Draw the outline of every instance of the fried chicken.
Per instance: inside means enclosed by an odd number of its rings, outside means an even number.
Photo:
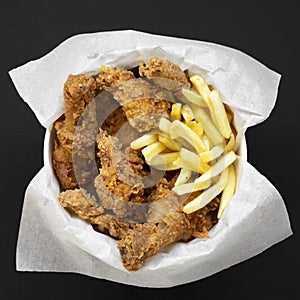
[[[109,66],[101,66],[100,71],[96,79],[97,86],[100,91],[107,89],[107,88],[115,86],[121,83],[135,78],[134,74],[131,71],[123,70]]]
[[[56,136],[54,141],[53,160],[53,166],[61,186],[63,190],[77,188],[78,184],[75,174],[80,177],[80,183],[86,184],[90,180],[92,176],[96,176],[93,166],[94,162],[94,154],[91,154],[91,147],[94,147],[89,143],[90,147],[87,147],[86,141],[90,140],[96,135],[87,134],[87,128],[88,119],[79,130],[77,124],[84,111],[87,106],[100,90],[106,89],[111,86],[134,77],[133,73],[128,71],[123,71],[119,69],[110,67],[102,67],[96,81],[92,76],[87,74],[69,75],[64,85],[64,93],[65,107],[64,116],[54,123],[54,129]],[[122,126],[127,120],[125,114],[119,114],[117,110],[115,118],[107,118],[104,127],[112,132],[117,130],[118,126]],[[77,152],[77,160],[78,172],[74,171],[73,158],[73,145],[75,128],[78,137],[75,144],[78,145],[75,156]],[[102,111],[104,106],[109,108],[108,101],[114,101],[111,95],[105,94],[101,99],[102,103],[98,103]],[[90,154],[87,158],[84,153]],[[114,120],[113,124],[111,120]]]
[[[128,229],[133,228],[134,224],[127,223],[118,221],[108,214],[104,214],[104,209],[100,206],[98,206],[95,198],[91,196],[79,189],[69,190],[61,193],[58,198],[62,206],[66,208],[70,208],[82,219],[98,227],[99,231],[104,233],[108,232],[112,237],[119,239],[127,235]]]
[[[186,75],[177,64],[175,64],[168,60],[164,60],[157,57],[152,57],[147,65],[141,64],[139,66],[139,73],[141,77],[146,77],[156,79],[152,82],[169,91],[173,91],[173,92],[177,91],[183,87],[189,87],[190,85],[188,79]]]
[[[91,75],[85,74],[81,74],[77,75],[70,75],[65,83],[64,88],[65,110],[64,114],[66,121],[65,126],[70,132],[74,132],[76,125],[81,115],[85,108],[95,96],[97,87],[95,79]]]
[[[140,132],[147,131],[158,126],[160,118],[169,116],[168,109],[170,108],[170,104],[168,101],[168,95],[163,93],[163,91],[145,80],[141,79],[134,79],[120,84],[114,94],[115,99],[120,103],[131,126],[135,128]]]
[[[73,189],[78,187],[77,181],[73,170],[72,153],[73,133],[69,131],[66,127],[64,118],[60,118],[60,119],[56,121],[54,125],[54,129],[56,133],[56,136],[54,140],[53,161],[53,167],[59,180],[61,186],[63,190],[69,189]]]
[[[200,237],[202,238],[207,236],[207,233],[214,223],[214,211],[218,205],[218,199],[216,198],[206,207],[191,215],[187,215],[180,211],[175,212],[167,215],[162,219],[155,222],[150,222],[142,224],[138,224],[133,228],[128,230],[127,234],[122,239],[118,241],[118,246],[124,267],[130,271],[136,271],[145,265],[148,259],[155,255],[166,246],[177,241],[188,241],[194,236]]]

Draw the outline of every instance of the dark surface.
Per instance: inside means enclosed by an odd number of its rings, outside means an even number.
[[[1,93],[1,198],[2,202],[0,234],[1,240],[1,299],[73,299],[97,297],[113,297],[117,295],[130,299],[178,297],[193,296],[217,299],[280,299],[289,295],[297,295],[297,287],[299,276],[293,273],[299,269],[299,219],[296,214],[299,209],[299,200],[296,196],[299,174],[299,128],[300,94],[298,85],[299,75],[299,53],[300,49],[299,30],[300,23],[296,7],[286,3],[279,6],[272,4],[247,7],[243,4],[229,7],[227,1],[220,5],[200,3],[202,7],[196,8],[187,3],[172,4],[172,9],[152,3],[138,2],[132,6],[125,2],[120,6],[115,3],[104,4],[100,1],[71,2],[67,5],[56,4],[51,0],[51,5],[36,1],[3,2],[0,12],[1,32],[1,87],[5,94]],[[41,57],[67,38],[75,34],[129,28],[154,33],[214,42],[236,48],[254,57],[267,66],[283,75],[280,86],[277,104],[269,119],[262,124],[248,130],[247,135],[249,161],[276,186],[283,196],[290,215],[294,236],[274,246],[260,255],[201,281],[170,289],[161,290],[136,288],[74,274],[36,273],[21,273],[15,271],[15,250],[25,188],[36,173],[42,166],[42,147],[44,131],[29,108],[20,98],[7,75],[7,71],[30,60]]]

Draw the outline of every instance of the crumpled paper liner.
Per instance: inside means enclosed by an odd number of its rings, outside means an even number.
[[[210,43],[153,35],[129,30],[96,33],[75,36],[65,41],[44,57],[28,63],[9,72],[13,82],[19,94],[29,105],[42,125],[47,128],[44,147],[44,166],[31,182],[26,191],[17,246],[16,268],[20,271],[43,271],[74,272],[137,286],[154,287],[170,287],[201,279],[260,253],[269,247],[292,234],[286,209],[279,193],[266,178],[246,162],[244,135],[247,128],[263,121],[268,117],[275,104],[280,76],[246,54],[230,48]],[[76,217],[71,217],[60,205],[57,200],[59,189],[58,183],[51,166],[51,154],[49,150],[51,143],[50,129],[53,123],[64,111],[63,84],[69,74],[86,73],[96,74],[102,64],[114,65],[124,69],[136,66],[142,61],[146,61],[153,56],[166,58],[180,65],[182,69],[188,69],[191,76],[196,73],[202,75],[208,83],[212,83],[221,92],[223,100],[233,109],[238,135],[237,140],[241,156],[236,163],[239,177],[237,190],[219,222],[212,228],[207,239],[195,239],[187,243],[178,242],[165,248],[148,262],[142,269],[134,273],[129,273],[122,265],[120,256],[114,239],[94,231],[90,225]]]

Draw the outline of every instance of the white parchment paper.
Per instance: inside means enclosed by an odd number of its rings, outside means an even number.
[[[201,279],[244,260],[256,255],[292,234],[286,209],[279,193],[272,184],[246,161],[245,146],[238,161],[239,178],[237,190],[219,222],[209,233],[209,239],[196,239],[187,243],[176,243],[167,247],[153,258],[140,270],[135,273],[129,273],[122,265],[115,239],[94,231],[90,225],[76,217],[71,217],[60,205],[57,200],[59,187],[51,166],[51,154],[49,150],[51,142],[49,133],[53,122],[64,112],[63,85],[68,75],[88,72],[96,74],[103,63],[123,68],[134,67],[153,56],[169,59],[180,65],[182,69],[188,69],[190,74],[200,74],[220,91],[223,99],[234,111],[236,126],[238,130],[238,142],[242,141],[247,128],[263,121],[268,117],[275,104],[280,77],[281,76],[242,52],[226,47],[210,43],[148,34],[129,30],[78,35],[67,40],[43,57],[12,70],[9,74],[19,94],[34,112],[41,124],[47,129],[44,147],[44,166],[31,182],[26,191],[17,246],[16,268],[20,271],[43,271],[76,272],[127,284],[150,287],[169,287]]]

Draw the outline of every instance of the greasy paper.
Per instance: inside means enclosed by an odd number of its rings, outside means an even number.
[[[17,271],[47,271],[74,272],[133,285],[152,287],[169,287],[201,279],[260,253],[269,247],[292,234],[286,209],[279,193],[270,182],[247,162],[244,135],[247,128],[263,121],[268,117],[275,104],[280,79],[280,75],[240,51],[210,43],[147,34],[134,31],[114,31],[74,36],[64,42],[44,57],[28,63],[9,72],[16,89],[25,102],[29,105],[42,125],[47,128],[44,146],[44,166],[31,182],[26,190],[17,247]],[[134,273],[128,272],[122,265],[120,256],[114,239],[93,230],[92,226],[76,217],[69,215],[58,203],[59,186],[51,166],[51,137],[50,132],[52,124],[64,111],[63,85],[69,74],[87,73],[96,74],[103,63],[126,69],[137,66],[141,62],[147,62],[152,55],[168,59],[180,65],[181,69],[188,69],[189,75],[198,74],[220,91],[224,101],[233,110],[238,131],[237,143],[243,145],[237,164],[239,176],[237,190],[222,217],[209,233],[209,239],[195,239],[187,243],[179,242],[169,246],[150,259],[142,269]]]

